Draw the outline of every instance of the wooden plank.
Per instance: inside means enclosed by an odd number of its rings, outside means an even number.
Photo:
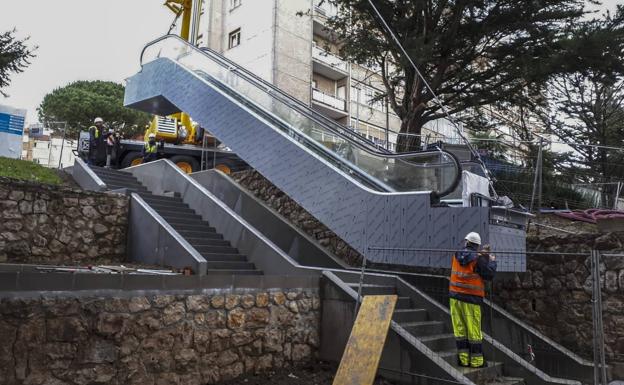
[[[333,385],[369,385],[373,384],[396,303],[398,295],[384,295],[382,296],[365,296],[361,306],[341,360]]]

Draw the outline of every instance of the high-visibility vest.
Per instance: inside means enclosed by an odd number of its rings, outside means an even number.
[[[95,139],[98,139],[100,135],[100,130],[96,127],[98,126],[92,126],[88,129],[93,129],[94,131]]]
[[[150,143],[145,143],[145,153],[149,154],[152,153],[156,153],[157,151],[157,146],[156,144],[152,145],[148,144]]]
[[[475,268],[477,263],[478,258],[467,264],[462,266],[453,254],[449,291],[461,294],[481,297],[485,297],[485,287],[484,282],[480,275],[475,272]]]

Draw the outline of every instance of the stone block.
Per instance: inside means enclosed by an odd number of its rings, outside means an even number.
[[[163,316],[162,318],[165,325],[170,325],[179,321],[186,317],[186,311],[183,302],[175,302],[164,308],[163,312]]]
[[[200,312],[207,311],[210,307],[209,298],[204,295],[191,295],[186,298],[186,307],[189,312]]]
[[[271,294],[271,296],[272,300],[275,305],[284,305],[286,300],[286,297],[283,292],[275,292]]]
[[[241,362],[237,362],[225,367],[221,367],[219,375],[221,381],[225,381],[233,379],[241,376],[244,371],[244,364]]]
[[[228,312],[227,319],[227,324],[228,328],[233,329],[239,329],[244,327],[245,325],[246,314],[244,310],[240,308],[236,308]]]
[[[605,272],[605,290],[610,293],[615,293],[618,289],[618,275],[616,271],[615,271],[610,270]]]
[[[119,349],[113,342],[104,340],[91,340],[79,349],[78,356],[78,361],[83,364],[95,364],[112,363],[117,360],[119,353]]]
[[[19,212],[22,214],[31,214],[33,211],[33,203],[25,200],[19,203]]]
[[[25,195],[24,191],[18,190],[13,190],[9,192],[8,199],[14,201],[18,201],[24,199]]]
[[[241,297],[240,301],[240,305],[245,309],[249,309],[255,305],[255,296],[251,294],[245,294]]]
[[[128,304],[129,311],[133,313],[139,312],[147,310],[151,308],[151,305],[149,301],[146,297],[134,297],[132,298],[131,298]]]
[[[57,318],[51,318],[46,321],[46,330],[47,340],[51,342],[74,342],[82,340],[86,337],[87,330],[82,321],[77,317],[61,317]]]
[[[267,307],[269,304],[269,299],[270,301],[269,294],[267,293],[258,293],[255,300],[256,302],[256,306],[261,307]]]
[[[233,309],[239,305],[240,301],[240,295],[234,294],[229,294],[225,296],[225,309],[229,310]]]
[[[38,214],[43,214],[47,213],[47,202],[44,200],[39,199],[34,201],[33,206],[33,213]]]

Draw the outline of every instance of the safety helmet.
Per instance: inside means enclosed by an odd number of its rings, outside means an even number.
[[[148,138],[152,139],[150,138],[154,138],[157,136],[153,133],[150,133],[148,136]]]
[[[481,238],[479,234],[475,232],[471,232],[466,235],[465,240],[474,244],[481,245]]]
[[[94,120],[94,124],[97,123],[102,123],[105,121],[100,117],[96,117]]]

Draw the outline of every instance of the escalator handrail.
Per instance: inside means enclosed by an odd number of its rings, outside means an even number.
[[[441,192],[431,191],[437,198],[447,195],[454,191],[459,184],[461,179],[461,167],[459,159],[453,153],[437,148],[434,150],[427,150],[399,153],[387,153],[372,149],[364,145],[358,140],[353,140],[350,135],[346,135],[332,127],[318,120],[314,118],[308,117],[322,125],[336,135],[344,139],[348,142],[373,156],[389,159],[393,159],[408,163],[415,163],[408,160],[410,158],[414,158],[436,154],[445,154],[452,162],[456,171],[456,175],[453,181],[449,187]],[[214,61],[209,53],[192,45],[185,40],[176,35],[164,35],[147,43],[143,48],[140,55],[140,61],[141,69],[143,66],[143,58],[146,50],[150,47],[164,40],[171,39],[177,40],[190,48]],[[265,89],[256,84],[255,86],[267,92],[269,91]],[[291,108],[293,106],[285,101],[281,101]],[[320,114],[315,111],[311,111],[315,114]],[[240,66],[235,64],[236,68]],[[215,55],[222,56],[220,55],[215,53]]]
[[[260,83],[265,87],[269,88],[273,92],[277,93],[283,98],[287,99],[288,102],[296,105],[301,112],[311,119],[333,131],[338,130],[354,139],[361,142],[375,150],[390,154],[393,153],[388,150],[376,144],[372,141],[365,137],[356,133],[333,120],[321,114],[311,108],[300,100],[285,92],[271,83],[229,59],[212,49],[207,47],[202,47],[199,49],[207,53],[224,62],[229,66],[236,68],[237,71],[242,72],[246,75],[247,79]]]

